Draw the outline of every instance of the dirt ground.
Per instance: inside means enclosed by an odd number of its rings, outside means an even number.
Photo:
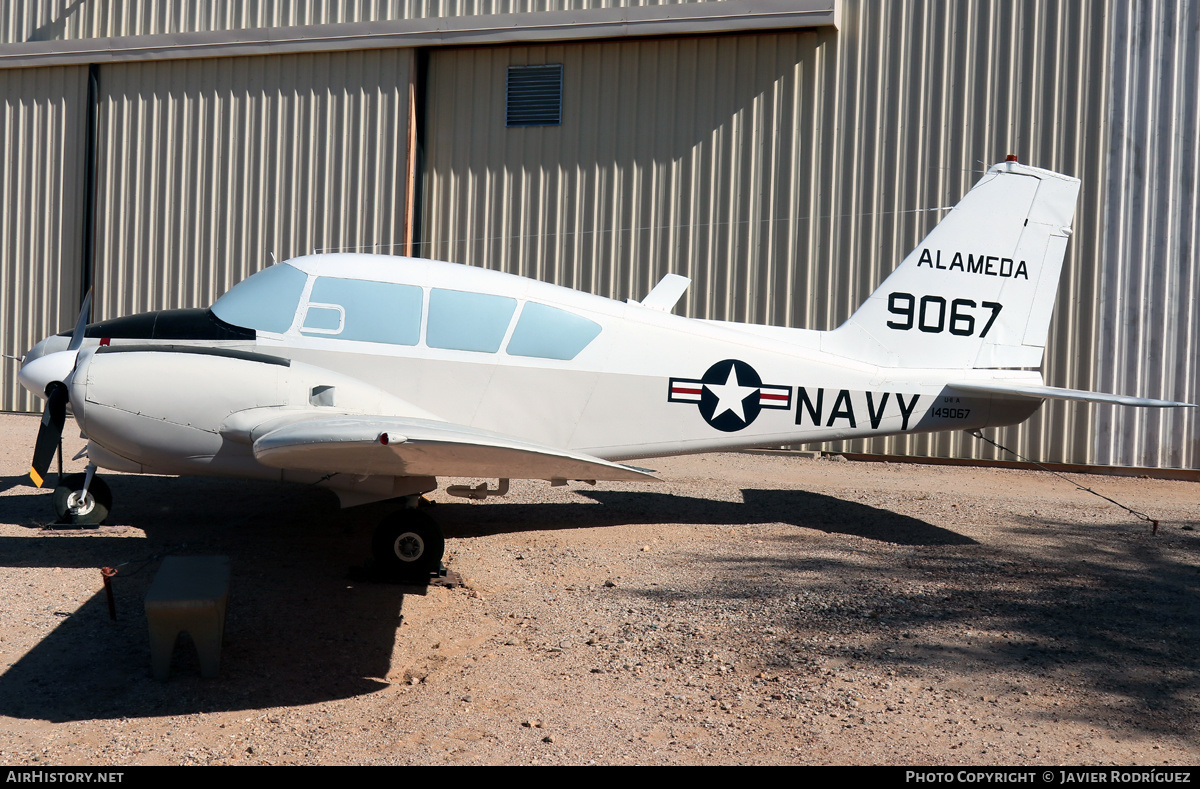
[[[384,505],[339,511],[332,495],[314,488],[222,480],[107,475],[116,499],[109,526],[89,533],[49,531],[50,494],[23,485],[38,418],[0,414],[0,763],[11,765],[255,764],[1195,764],[1200,761],[1200,511],[1200,484],[1127,477],[1080,477],[1103,493],[1163,521],[1157,535],[1124,511],[1042,472],[857,462],[778,455],[724,454],[652,461],[663,483],[551,486],[517,481],[505,499],[473,504],[438,493],[432,510],[447,533],[447,562],[466,586],[426,590],[356,580]],[[194,652],[181,639],[169,682],[152,680],[143,597],[164,555],[224,554],[231,558],[232,582],[220,678],[201,680]],[[98,569],[114,565],[117,621],[110,620]]]

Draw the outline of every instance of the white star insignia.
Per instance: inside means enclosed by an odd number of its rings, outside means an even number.
[[[741,386],[736,376],[736,367],[732,365],[725,384],[703,384],[718,397],[718,402],[712,416],[713,421],[727,411],[732,412],[742,421],[746,421],[743,405],[743,400],[751,394],[758,391],[758,387]]]

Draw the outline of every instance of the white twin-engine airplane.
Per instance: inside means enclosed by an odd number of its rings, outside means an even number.
[[[415,505],[442,477],[499,478],[499,488],[454,486],[448,492],[480,498],[505,492],[508,479],[652,480],[651,472],[621,461],[665,455],[1020,423],[1047,398],[1161,407],[1187,404],[1046,387],[1039,371],[1079,186],[1078,179],[1019,164],[1014,158],[993,167],[848,321],[827,332],[683,318],[670,313],[690,280],[669,274],[640,302],[620,302],[492,270],[428,260],[360,254],[311,255],[269,267],[235,286],[206,310],[161,311],[84,325],[87,306],[73,334],[48,337],[24,355],[19,380],[47,402],[30,474],[40,487],[59,443],[68,402],[87,442],[88,471],[61,479],[54,498],[60,519],[99,523],[111,507],[111,495],[94,470],[177,475],[195,474],[315,482],[335,490],[344,506],[400,497],[408,505],[379,525],[373,544],[377,563],[402,574],[426,578],[439,565],[444,543],[439,527]]]

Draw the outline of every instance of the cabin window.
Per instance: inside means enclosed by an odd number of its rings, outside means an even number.
[[[419,286],[330,277],[319,277],[315,282],[309,296],[309,302],[301,329],[302,333],[316,335],[335,335],[340,339],[401,345],[416,345],[419,340],[422,308],[422,292]]]
[[[310,302],[307,308],[301,331],[307,333],[318,333],[335,335],[341,333],[344,327],[345,310],[338,305],[328,304],[318,304]]]
[[[307,274],[288,264],[278,264],[262,270],[236,285],[212,305],[212,312],[221,320],[235,326],[276,333],[286,332],[292,325],[303,289],[307,281]]]
[[[601,332],[601,326],[593,321],[557,308],[530,302],[525,305],[507,347],[507,353],[511,355],[562,360],[571,360],[588,345]]]
[[[498,351],[516,308],[516,299],[486,294],[440,289],[433,289],[430,294],[429,315],[426,342],[429,347],[444,349],[494,353]]]

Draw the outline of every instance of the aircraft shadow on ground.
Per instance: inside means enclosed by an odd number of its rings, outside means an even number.
[[[146,533],[76,534],[0,540],[0,553],[8,567],[119,568],[114,585],[119,620],[111,622],[97,569],[96,594],[76,610],[47,611],[39,626],[51,631],[0,677],[0,715],[56,721],[150,716],[302,705],[382,690],[389,669],[404,597],[403,587],[347,581],[347,569],[365,560],[371,530],[389,504],[338,511],[328,493],[290,486],[234,481],[111,476],[115,521]],[[439,505],[432,511],[451,536],[653,523],[746,525],[777,522],[912,545],[965,544],[971,540],[921,521],[857,503],[801,491],[746,490],[744,504],[649,492],[585,491],[592,502],[535,504]],[[233,574],[220,678],[200,680],[194,654],[184,640],[176,651],[172,680],[160,684],[149,677],[149,649],[142,601],[164,553],[229,555]],[[45,493],[31,494],[26,505],[47,521]]]
[[[859,503],[805,491],[746,489],[741,504],[651,492],[577,491],[601,504],[442,504],[434,511],[454,536],[530,530],[596,527],[625,523],[665,523],[739,525],[778,523],[893,543],[895,556],[884,576],[875,562],[832,564],[800,553],[782,560],[750,556],[728,557],[729,570],[742,573],[743,582],[730,589],[713,583],[700,592],[646,588],[629,590],[654,600],[735,596],[778,601],[778,633],[797,629],[838,636],[828,642],[841,645],[834,658],[877,661],[901,671],[940,665],[965,678],[1005,670],[1056,674],[1064,685],[1083,684],[1125,700],[1112,707],[1073,710],[1081,720],[1120,714],[1142,730],[1196,739],[1190,724],[1200,712],[1200,616],[1196,615],[1195,592],[1200,555],[1200,541],[1175,542],[1167,552],[1136,519],[1123,527],[1027,518],[1027,529],[1053,533],[1036,555],[1000,542],[983,546],[971,538],[920,520]],[[1005,636],[976,636],[950,648],[924,636],[926,626],[936,633],[980,629]],[[779,596],[779,581],[796,577],[795,595]],[[1171,529],[1197,528],[1195,521],[1171,523]],[[753,589],[753,578],[762,578],[761,589]]]
[[[27,475],[13,476],[4,476],[0,475],[0,493],[7,491],[20,486],[24,486],[29,484],[29,478]]]
[[[1200,712],[1200,620],[1194,604],[1200,541],[1175,543],[1169,553],[1134,519],[1128,527],[1101,527],[1088,520],[1076,522],[1027,520],[1027,528],[1052,533],[1035,555],[997,540],[983,545],[970,538],[920,520],[859,503],[804,491],[747,489],[740,504],[650,492],[578,491],[602,504],[449,504],[434,509],[449,533],[463,538],[486,533],[594,527],[626,523],[672,523],[733,526],[775,522],[891,543],[886,573],[880,574],[880,563],[815,560],[801,551],[782,559],[745,555],[722,559],[741,581],[727,588],[718,582],[687,591],[629,587],[628,592],[661,602],[680,599],[741,597],[774,602],[777,632],[832,636],[811,642],[835,644],[829,658],[874,661],[903,673],[939,666],[969,682],[973,676],[992,677],[996,671],[1054,673],[1064,685],[1082,684],[1123,700],[1110,708],[1062,708],[1057,714],[1084,720],[1122,715],[1142,730],[1196,739],[1190,724]],[[962,639],[950,647],[942,644],[946,632],[966,633],[981,628],[991,634]],[[790,665],[795,654],[786,649],[781,665]],[[1174,530],[1197,524],[1173,523]],[[796,593],[780,594],[780,584]]]
[[[39,521],[51,521],[54,517],[50,496],[52,488],[39,489],[32,486],[28,475],[0,476],[0,494],[3,494],[3,520],[12,523],[31,523]],[[51,475],[50,486],[56,479],[55,475]]]
[[[973,539],[925,521],[856,502],[801,490],[771,490],[745,489],[742,502],[729,502],[655,492],[588,490],[576,491],[603,506],[589,503],[509,504],[495,501],[482,507],[469,504],[443,504],[432,511],[449,536],[462,537],[488,533],[600,527],[627,524],[675,523],[693,525],[743,525],[783,523],[814,530],[905,545],[956,545],[977,544]]]
[[[326,492],[232,481],[110,476],[117,522],[146,532],[76,534],[0,539],[0,564],[12,567],[96,568],[95,594],[76,610],[45,608],[28,626],[49,632],[0,677],[0,715],[55,721],[139,717],[300,705],[371,693],[385,687],[407,587],[348,581],[348,569],[364,561],[370,532],[356,510],[340,514]],[[144,598],[165,553],[229,555],[232,577],[220,676],[213,680],[201,680],[194,652],[184,637],[176,649],[171,680],[164,683],[152,680]],[[114,583],[118,621],[111,621],[99,571],[102,566],[119,567]]]
[[[244,481],[111,477],[118,522],[144,530],[146,537],[95,535],[0,539],[0,563],[10,567],[122,568],[115,582],[119,620],[110,622],[102,590],[73,611],[44,608],[44,620],[29,624],[48,633],[0,677],[0,715],[56,721],[152,716],[310,704],[378,691],[389,668],[405,594],[396,586],[347,582],[345,570],[366,558],[371,530],[387,505],[338,511],[327,493]],[[467,538],[487,534],[661,523],[733,526],[774,522],[888,542],[899,555],[885,578],[874,563],[813,567],[812,558],[800,554],[763,575],[763,589],[739,592],[778,600],[779,630],[827,628],[862,659],[882,661],[898,670],[943,664],[965,677],[1002,668],[1061,673],[1063,684],[1082,682],[1126,700],[1118,710],[1080,710],[1079,715],[1118,714],[1133,720],[1139,729],[1195,738],[1186,725],[1200,711],[1200,624],[1193,602],[1200,541],[1183,543],[1184,558],[1164,552],[1153,537],[1087,523],[1029,522],[1029,529],[1055,529],[1059,536],[1037,556],[1024,555],[1019,547],[990,544],[973,551],[974,541],[947,529],[866,505],[803,491],[748,490],[741,503],[636,491],[578,491],[594,501],[535,504],[441,504],[432,510],[451,536]],[[151,680],[143,598],[163,551],[228,554],[232,559],[233,581],[221,677],[201,681],[191,651],[178,649],[171,681]],[[925,625],[1006,633],[946,648],[923,638]],[[15,496],[26,519],[47,519],[45,492]],[[798,595],[777,598],[777,585],[790,572],[807,573]],[[933,581],[938,589],[915,598],[908,587]],[[713,583],[702,594],[716,596],[729,593]]]

